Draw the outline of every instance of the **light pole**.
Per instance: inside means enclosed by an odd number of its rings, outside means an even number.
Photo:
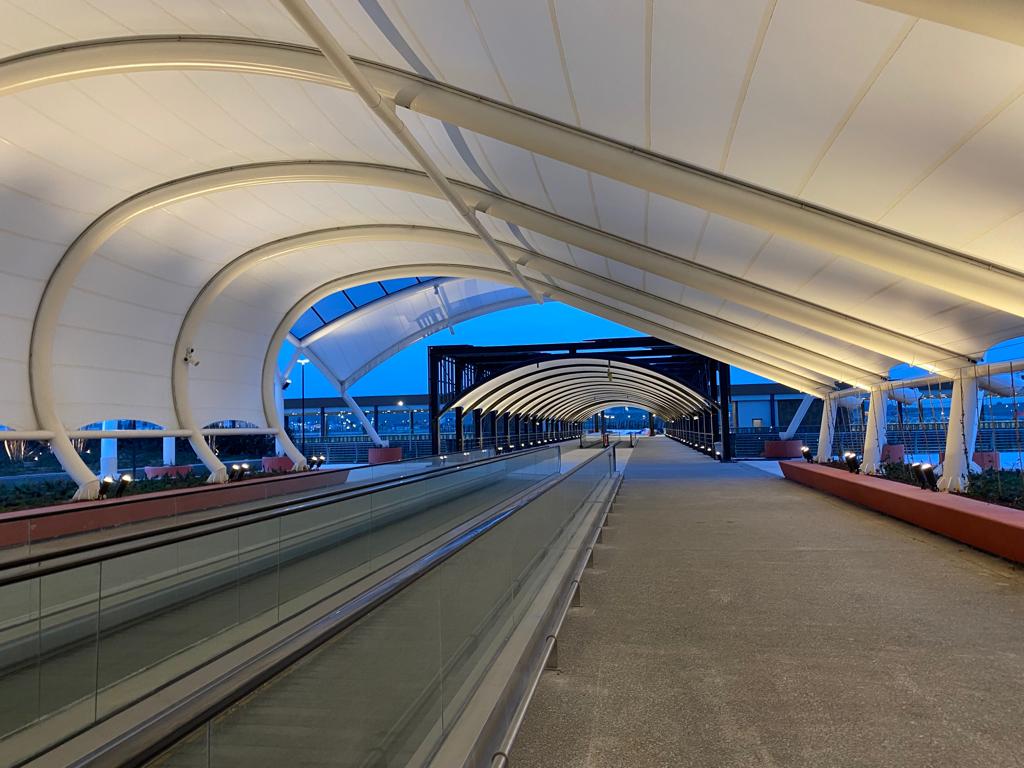
[[[305,421],[305,367],[311,361],[304,357],[297,360],[301,368],[301,404],[300,408],[301,450],[304,458],[306,454],[305,445],[306,430]]]

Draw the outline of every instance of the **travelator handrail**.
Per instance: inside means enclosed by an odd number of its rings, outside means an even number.
[[[40,508],[31,508],[4,512],[1,522],[7,522],[63,515],[80,510],[62,505]],[[343,473],[350,474],[354,471],[378,467],[386,467],[440,458],[440,455],[428,454],[372,464],[364,463],[339,468],[316,470],[315,473],[319,476],[335,473]],[[237,485],[225,483],[205,486],[192,486],[161,491],[165,498],[173,498],[190,494],[200,490],[206,491],[227,490]],[[303,472],[275,472],[251,478],[246,478],[246,482],[263,482],[269,484],[293,479],[309,474],[310,470]],[[127,506],[145,499],[145,495],[137,494],[102,500],[105,509]],[[318,490],[326,494],[333,491],[317,489],[310,494],[310,499]],[[239,459],[235,464],[250,460]],[[202,467],[201,463],[191,465]],[[479,450],[474,448],[469,451]]]
[[[178,520],[159,530],[128,532],[113,538],[70,545],[66,548],[28,554],[24,557],[6,561],[0,568],[0,587],[110,559],[187,541],[219,532],[305,512],[316,508],[434,479],[466,470],[550,449],[556,449],[561,466],[561,446],[555,443],[498,455],[399,478],[388,478],[350,488],[340,488],[284,503],[269,501],[264,505],[226,512],[202,519],[184,521]]]
[[[197,728],[215,718],[423,577],[488,532],[595,461],[611,456],[613,469],[616,465],[616,446],[612,444],[568,470],[544,481],[514,498],[500,503],[451,530],[445,541],[369,587],[348,601],[283,638],[166,706],[162,710],[70,763],[77,768],[118,768],[142,765],[172,746]]]

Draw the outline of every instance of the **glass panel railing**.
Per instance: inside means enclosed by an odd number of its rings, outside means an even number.
[[[0,521],[0,567],[31,557],[47,556],[57,549],[107,540],[111,543],[126,535],[149,534],[176,523],[190,523],[213,516],[259,511],[270,505],[281,505],[355,489],[384,481],[410,478],[436,470],[482,460],[495,455],[494,449],[487,448],[439,456],[430,456],[374,465],[361,465],[342,471],[325,470],[314,474],[326,483],[318,487],[299,491],[282,492],[281,487],[301,479],[302,475],[279,476],[249,484],[210,487],[206,486],[114,500],[83,506],[69,505],[65,508],[29,509],[6,514]],[[337,482],[331,482],[327,477],[338,477]]]
[[[496,656],[530,609],[537,594],[566,549],[595,490],[614,473],[614,455],[610,449],[591,460],[415,580],[390,599],[185,738],[149,765],[194,765],[209,768],[328,764],[341,767],[425,765],[460,715]]]
[[[0,764],[11,764],[38,752],[135,701],[202,664],[404,556],[505,499],[509,499],[560,471],[559,449],[552,447],[503,457],[336,500],[313,503],[257,520],[241,519],[236,526],[178,532],[169,544],[139,542],[86,554],[91,562],[69,570],[53,564],[46,575],[0,576]]]

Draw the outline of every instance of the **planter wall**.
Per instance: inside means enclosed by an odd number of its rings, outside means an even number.
[[[373,447],[368,449],[368,463],[372,465],[397,461],[402,460],[402,447]]]
[[[288,472],[292,470],[294,463],[288,456],[281,457],[275,456],[273,457],[264,457],[262,460],[262,468],[264,472]]]
[[[904,521],[1014,562],[1024,563],[1024,512],[958,495],[921,490],[916,487],[876,477],[853,474],[844,470],[808,463],[778,462],[786,478],[870,509]]]
[[[190,474],[193,469],[191,465],[179,465],[175,466],[147,466],[143,468],[146,479],[154,479],[168,477],[184,477]]]
[[[764,442],[764,458],[798,458],[802,456],[801,449],[803,445],[802,441],[798,440],[773,440]]]
[[[262,477],[230,483],[161,491],[131,497],[71,503],[4,513],[0,513],[0,548],[18,546],[81,533],[161,518],[171,517],[230,505],[269,499],[282,495],[315,490],[345,483],[349,475],[349,469],[296,473],[271,477]]]

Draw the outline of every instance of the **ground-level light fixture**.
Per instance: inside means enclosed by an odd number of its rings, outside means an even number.
[[[807,446],[802,446],[801,451],[802,455],[806,462],[813,463],[812,450]]]
[[[233,482],[238,480],[241,476],[242,470],[240,464],[233,464],[228,474],[228,480]]]
[[[114,481],[112,476],[108,475],[103,477],[100,484],[99,493],[99,498],[106,498],[111,489],[114,485]]]
[[[860,462],[856,453],[849,451],[844,454],[845,463],[851,473],[858,473],[860,468]]]
[[[922,470],[922,462],[915,462],[910,465],[911,472],[918,485],[923,489],[927,489],[927,481]]]
[[[927,484],[927,488],[933,491],[938,491],[937,482],[937,477],[932,464],[928,463],[924,463],[921,467],[922,474]]]
[[[114,490],[115,499],[121,497],[133,481],[132,475],[126,473],[121,475]]]

